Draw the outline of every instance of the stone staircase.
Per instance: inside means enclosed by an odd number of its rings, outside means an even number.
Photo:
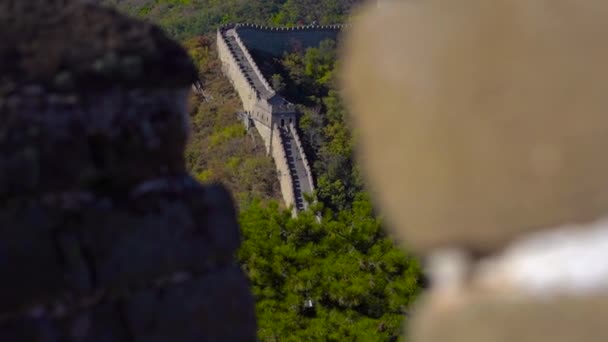
[[[306,209],[308,205],[304,198],[304,194],[313,192],[313,188],[307,176],[306,169],[302,158],[302,154],[298,149],[293,132],[287,127],[281,127],[279,130],[282,139],[283,145],[289,168],[291,177],[293,181],[294,195],[295,202],[294,205],[297,211],[301,211]]]
[[[256,128],[265,141],[268,151],[272,154],[273,137],[280,137],[281,142],[277,143],[277,150],[278,154],[273,156],[278,163],[277,170],[289,177],[288,181],[280,175],[281,189],[286,205],[293,205],[296,212],[305,210],[308,206],[304,198],[306,193],[314,193],[314,187],[312,173],[305,156],[301,142],[296,129],[295,122],[297,118],[295,106],[283,98],[274,91],[261,72],[235,27],[226,27],[218,30],[218,50],[228,76],[236,79],[233,83],[242,100],[245,112],[239,117],[249,129],[251,124]],[[256,99],[251,98],[254,93]]]
[[[241,66],[246,78],[251,81],[254,88],[259,93],[262,98],[269,98],[273,95],[272,91],[267,88],[262,80],[254,70],[254,67],[249,61],[246,57],[245,52],[237,42],[236,39],[236,33],[234,29],[231,29],[226,32],[224,36],[229,49],[233,55],[237,60],[240,66]]]

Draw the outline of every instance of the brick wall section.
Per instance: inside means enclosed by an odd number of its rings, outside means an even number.
[[[249,49],[253,49],[268,53],[277,56],[281,56],[284,51],[292,51],[294,47],[305,49],[311,47],[316,47],[324,40],[328,39],[337,40],[344,25],[331,25],[323,26],[317,25],[294,27],[269,27],[244,24],[235,26],[240,37]]]

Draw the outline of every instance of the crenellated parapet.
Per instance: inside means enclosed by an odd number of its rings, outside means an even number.
[[[222,31],[226,31],[230,29],[246,28],[250,28],[263,31],[277,32],[296,31],[307,31],[330,30],[342,30],[351,26],[347,24],[316,25],[318,24],[309,25],[287,26],[272,26],[249,23],[231,23],[222,25],[219,29]]]
[[[313,173],[305,154],[304,151],[303,145],[300,138],[298,134],[294,134],[294,139],[299,153],[302,157],[303,164],[306,171],[306,175],[309,183],[311,187],[311,192],[314,192],[315,188],[313,178]],[[292,132],[297,132],[297,129],[294,123],[290,123],[289,127]]]
[[[249,24],[234,24],[233,28],[248,48],[262,54],[269,54],[275,56],[280,56],[287,51],[302,50],[311,47],[317,47],[324,40],[330,39],[335,41],[339,39],[340,32],[348,26],[344,25],[312,25],[288,27],[277,27]]]
[[[219,57],[222,62],[222,70],[228,77],[228,78],[237,91],[242,101],[246,111],[251,111],[255,104],[261,97],[252,80],[247,74],[245,68],[245,64],[237,58],[233,46],[230,45],[225,35],[218,31],[217,39],[218,53]]]
[[[270,94],[270,97],[275,96],[276,92],[269,83],[259,68],[257,64],[242,40],[238,34],[235,34],[235,40],[244,53],[246,59],[253,69],[253,71],[260,80],[262,84]]]
[[[289,207],[295,204],[296,193],[295,192],[293,180],[290,170],[289,163],[285,150],[283,147],[285,143],[280,133],[279,128],[275,125],[272,129],[272,139],[273,141],[271,154],[275,162],[279,180],[280,187],[285,205]]]

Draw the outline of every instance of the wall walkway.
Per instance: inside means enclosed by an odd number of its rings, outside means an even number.
[[[279,130],[283,147],[285,154],[290,175],[292,182],[295,202],[294,207],[298,210],[305,210],[308,206],[304,198],[304,193],[312,193],[313,189],[313,185],[309,176],[309,169],[307,169],[307,162],[302,153],[296,141],[297,132],[294,131],[288,127],[282,127]]]
[[[303,196],[307,193],[314,193],[314,182],[311,169],[297,131],[297,115],[295,106],[277,94],[258,67],[249,50],[253,48],[274,55],[279,55],[291,49],[316,46],[325,39],[336,39],[343,26],[338,25],[328,26],[309,26],[293,28],[272,28],[246,24],[235,24],[219,28],[217,36],[218,52],[222,65],[222,70],[227,76],[242,100],[244,111],[240,115],[253,123],[265,142],[267,152],[274,158],[283,197],[286,205],[293,206],[296,211],[306,210],[307,204]]]

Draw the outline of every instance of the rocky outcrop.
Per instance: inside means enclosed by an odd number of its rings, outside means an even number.
[[[0,293],[0,341],[254,341],[256,332],[252,298],[246,279],[233,258],[241,240],[231,197],[222,186],[200,186],[186,173],[183,154],[188,134],[187,99],[196,72],[185,52],[153,26],[124,18],[113,11],[74,1],[50,0],[35,3],[11,0],[0,3],[1,34],[0,69],[12,70],[0,81],[0,273],[3,283]],[[137,68],[127,62],[137,60]],[[58,43],[47,47],[47,40]]]

